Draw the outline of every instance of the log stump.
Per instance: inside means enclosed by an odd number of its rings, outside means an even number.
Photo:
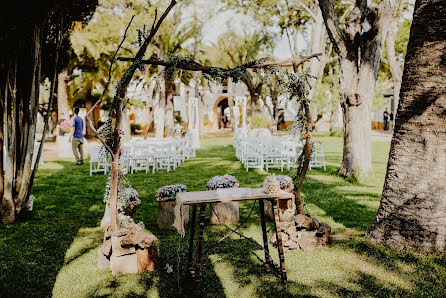
[[[163,201],[158,201],[158,215],[157,224],[159,229],[166,230],[176,230],[173,226],[175,219],[175,211],[176,202],[174,198]],[[186,227],[188,223],[189,219],[189,206],[185,205],[183,208],[183,216],[184,226]]]
[[[239,223],[239,206],[238,202],[231,202],[229,203],[218,203],[212,204],[212,210],[210,210],[210,220],[211,224],[235,224]]]

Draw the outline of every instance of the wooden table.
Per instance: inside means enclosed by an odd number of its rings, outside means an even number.
[[[260,209],[262,233],[263,233],[263,246],[265,254],[265,268],[269,273],[273,269],[279,273],[283,283],[287,283],[286,269],[281,235],[282,225],[279,220],[278,205],[279,200],[285,200],[294,199],[294,195],[284,191],[274,194],[267,194],[260,188],[250,189],[252,188],[240,188],[236,189],[221,189],[213,191],[185,192],[177,194],[177,204],[179,201],[184,205],[192,205],[192,215],[190,225],[190,233],[188,254],[187,269],[193,280],[195,294],[198,294],[200,286],[200,275],[204,228],[205,222],[205,210],[207,204],[216,203],[224,203],[240,201],[247,201],[258,200]],[[280,264],[278,265],[272,260],[269,253],[268,240],[266,225],[266,217],[264,211],[264,200],[271,201],[274,213],[274,223]],[[198,234],[196,241],[196,248],[195,265],[192,264],[194,245],[197,206],[200,206]]]

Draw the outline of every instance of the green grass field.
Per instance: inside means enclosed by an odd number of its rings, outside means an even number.
[[[204,189],[209,178],[227,173],[237,176],[241,187],[259,187],[267,173],[263,171],[251,170],[247,173],[235,156],[231,138],[202,139],[202,147],[197,153],[197,157],[186,162],[172,173],[159,172],[154,174],[137,173],[128,175],[131,184],[139,192],[142,202],[134,221],[144,221],[146,229],[157,236],[160,264],[159,271],[113,277],[110,270],[97,269],[97,255],[103,236],[99,224],[104,210],[103,195],[106,177],[102,175],[89,176],[88,165],[73,168],[68,161],[50,161],[40,168],[33,192],[36,198],[33,212],[23,213],[16,224],[0,227],[0,297],[89,297],[93,296],[176,297],[191,295],[191,282],[184,277],[188,237],[182,238],[174,231],[161,231],[156,228],[157,204],[154,194],[156,189],[164,185],[180,183],[186,184],[191,191]],[[387,248],[373,245],[367,241],[365,235],[378,207],[385,173],[389,147],[389,142],[373,142],[373,176],[361,183],[346,181],[336,174],[342,155],[342,138],[323,135],[316,136],[324,145],[328,170],[317,169],[309,172],[303,188],[308,213],[331,225],[335,240],[332,246],[310,252],[289,251],[285,254],[289,283],[283,286],[277,276],[265,273],[262,266],[263,252],[250,241],[234,236],[218,245],[216,241],[227,232],[220,226],[206,225],[202,277],[202,295],[215,297],[284,297],[309,296],[326,297],[367,296],[374,297],[407,296],[444,297],[446,292],[446,258],[443,253],[424,256],[408,252],[397,252]],[[261,243],[261,232],[258,206],[241,231]],[[240,205],[241,219],[250,212],[252,201]],[[173,266],[173,272],[168,273],[166,265]]]

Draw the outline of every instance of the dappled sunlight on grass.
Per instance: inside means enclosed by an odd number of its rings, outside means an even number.
[[[84,228],[80,229],[78,235],[74,240],[71,246],[66,252],[64,264],[57,276],[52,293],[53,297],[80,297],[103,296],[112,296],[119,292],[119,296],[133,296],[138,295],[154,297],[158,296],[157,291],[157,287],[152,286],[158,282],[157,274],[153,272],[147,272],[136,274],[130,274],[118,277],[114,277],[109,269],[98,269],[97,264],[98,251],[102,243],[103,233],[99,227],[94,228]]]
[[[140,172],[128,175],[130,183],[140,193],[141,203],[135,217],[136,222],[143,221],[147,229],[158,238],[159,268],[156,272],[149,272],[113,277],[110,270],[102,270],[97,267],[97,257],[103,234],[98,226],[104,211],[103,195],[106,179],[104,175],[89,176],[88,164],[80,167],[72,167],[69,161],[53,161],[41,166],[33,191],[36,198],[33,212],[24,212],[14,226],[0,226],[0,296],[16,297],[31,296],[45,297],[53,295],[57,297],[123,296],[140,297],[180,297],[192,295],[191,281],[185,275],[188,241],[188,232],[183,239],[176,231],[159,231],[156,224],[158,204],[155,198],[155,190],[164,185],[182,183],[188,186],[189,191],[205,190],[206,183],[212,176],[227,174],[236,176],[242,187],[259,187],[268,173],[262,170],[245,170],[236,157],[231,138],[202,139],[196,158],[187,161],[170,173],[161,171],[154,174]],[[333,233],[334,245],[313,251],[287,251],[285,255],[289,284],[284,286],[275,274],[266,273],[262,264],[264,253],[261,247],[234,234],[221,243],[217,241],[228,232],[224,227],[206,223],[202,265],[202,295],[212,297],[289,297],[304,296],[335,297],[442,296],[446,289],[446,259],[444,254],[421,256],[408,252],[402,253],[380,246],[372,245],[364,236],[375,215],[380,200],[387,162],[388,142],[373,142],[373,175],[364,181],[347,181],[337,174],[342,156],[342,138],[318,134],[315,138],[323,143],[327,162],[327,170],[313,169],[308,173],[302,190],[307,213],[330,225]],[[251,216],[239,231],[261,244],[262,238],[258,203]],[[254,202],[242,202],[240,206],[240,219],[244,219],[251,211]],[[278,261],[277,249],[269,245],[273,260]],[[273,222],[267,221],[268,237],[272,237]],[[167,271],[165,266],[172,266],[173,272]],[[282,173],[274,169],[272,173]]]

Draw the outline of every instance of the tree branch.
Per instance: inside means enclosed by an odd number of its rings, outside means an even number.
[[[111,76],[112,68],[116,58],[118,52],[122,46],[126,38],[127,34],[127,32],[135,16],[136,15],[133,15],[126,28],[122,39],[111,60],[111,63],[109,69],[108,75],[108,79],[103,91],[100,97],[93,106],[87,113],[86,116],[87,116],[95,109],[98,104],[100,104],[108,89],[109,85],[111,81]],[[90,126],[94,129],[94,128],[91,121],[89,121]]]
[[[250,66],[249,68],[256,69],[263,68],[269,66],[291,66],[295,65],[297,66],[313,58],[316,58],[322,55],[322,53],[316,53],[311,55],[302,57],[298,59],[290,59],[275,61],[266,62]],[[220,70],[226,72],[230,72],[238,67],[228,68],[216,67],[210,66],[206,66],[194,61],[192,65],[184,65],[180,67],[184,70],[195,71],[201,71],[204,73],[209,73],[215,70]],[[157,65],[166,66],[164,67],[174,66],[174,64],[164,60],[151,58],[152,59],[141,60],[141,63],[146,64]],[[117,60],[120,61],[135,61],[135,58],[123,57],[118,57]]]
[[[299,3],[299,5],[303,7],[311,17],[314,21],[316,18],[316,16],[312,10],[306,5],[301,1],[300,0],[296,0],[297,3]]]
[[[342,29],[337,15],[332,0],[319,0],[319,4],[324,20],[326,26],[327,32],[333,44],[338,55],[346,56],[347,48],[347,41],[345,37],[345,33]]]

